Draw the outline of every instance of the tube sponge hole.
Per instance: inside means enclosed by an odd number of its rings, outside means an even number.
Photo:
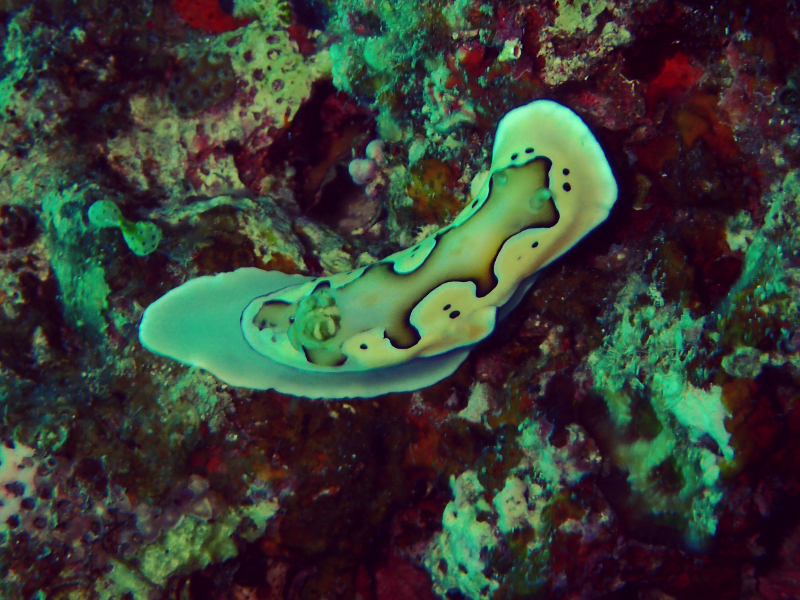
[[[121,229],[125,241],[132,252],[138,256],[147,256],[157,248],[162,236],[161,230],[154,223],[142,221],[138,222],[133,222],[124,218],[118,206],[109,200],[101,200],[92,204],[88,211],[88,216],[91,223],[100,228],[117,227]]]

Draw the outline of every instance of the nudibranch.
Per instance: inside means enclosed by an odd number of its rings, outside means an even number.
[[[148,350],[208,371],[229,385],[315,398],[369,397],[424,388],[450,375],[471,351],[521,299],[539,272],[605,220],[617,197],[617,185],[603,150],[583,120],[567,107],[549,100],[538,100],[508,112],[499,122],[490,168],[478,193],[452,223],[417,244],[366,267],[326,277],[309,277],[249,268],[193,279],[166,294],[146,309],[140,328],[140,340]]]

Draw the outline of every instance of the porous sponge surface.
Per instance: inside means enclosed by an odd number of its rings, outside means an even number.
[[[130,99],[131,116],[135,124],[129,131],[108,141],[111,154],[129,178],[142,190],[158,189],[167,194],[184,195],[177,181],[190,185],[194,192],[214,196],[244,187],[231,157],[225,150],[225,143],[235,139],[254,149],[268,147],[276,134],[290,123],[302,103],[310,96],[312,83],[330,72],[330,59],[326,50],[305,58],[286,31],[273,23],[257,20],[242,28],[205,41],[180,45],[174,49],[178,60],[177,79],[170,82],[162,95],[139,94]]]
[[[22,500],[36,495],[36,488],[34,480],[38,465],[34,458],[34,450],[26,446],[19,444],[12,448],[0,443],[0,532],[7,530],[15,521],[19,523],[22,518]]]

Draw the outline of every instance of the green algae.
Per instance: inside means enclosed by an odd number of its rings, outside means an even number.
[[[153,223],[144,221],[134,222],[125,218],[116,204],[108,200],[100,200],[95,202],[89,207],[88,214],[89,221],[98,228],[120,228],[126,243],[133,253],[139,256],[147,256],[157,248],[162,236],[161,230]]]

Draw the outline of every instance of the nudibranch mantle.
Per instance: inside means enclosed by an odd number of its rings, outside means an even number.
[[[539,270],[558,258],[606,218],[617,197],[617,186],[604,152],[583,120],[567,107],[549,100],[538,100],[508,112],[499,123],[489,172],[479,192],[452,223],[417,244],[362,269],[318,278],[248,268],[190,280],[147,307],[140,328],[140,340],[148,350],[209,371],[227,384],[315,398],[369,397],[427,387],[451,374],[465,359],[472,348],[492,332],[498,320],[515,306],[533,282]]]

